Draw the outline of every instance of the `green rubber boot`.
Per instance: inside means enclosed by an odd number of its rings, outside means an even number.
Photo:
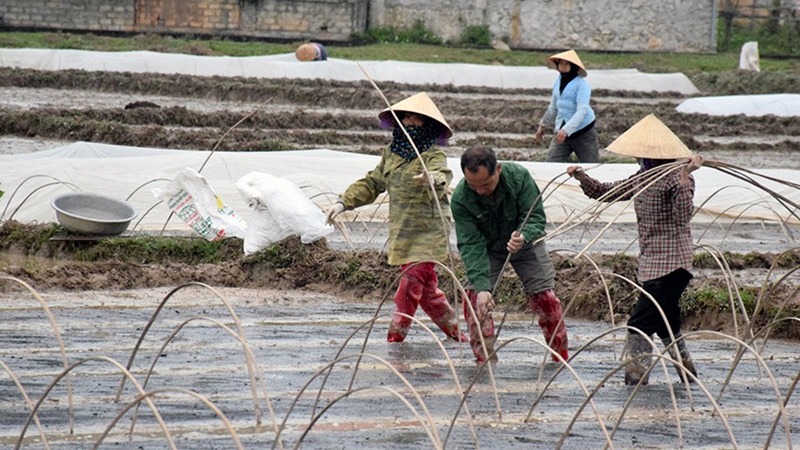
[[[678,332],[675,336],[677,343],[669,348],[670,357],[676,361],[683,363],[683,368],[677,363],[674,366],[681,380],[685,383],[690,383],[695,381],[684,373],[684,369],[696,377],[697,377],[697,371],[691,356],[687,348],[685,339],[682,339],[682,334]],[[665,346],[669,346],[671,342],[668,336],[667,338],[662,338],[662,342]],[[676,347],[680,355],[680,359],[676,353]]]
[[[636,385],[640,383],[646,386],[649,382],[650,368],[652,357],[643,355],[651,355],[652,346],[646,338],[636,333],[629,333],[627,337],[627,344],[626,342],[627,353],[629,358],[625,368],[625,385]]]

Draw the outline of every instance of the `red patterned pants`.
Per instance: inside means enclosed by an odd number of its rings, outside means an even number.
[[[461,333],[458,326],[455,311],[447,300],[446,296],[438,287],[438,280],[435,270],[435,264],[431,262],[411,263],[400,266],[402,270],[412,266],[402,277],[394,298],[397,313],[401,313],[413,317],[419,306],[439,328],[450,338],[461,341],[466,341],[466,336]],[[405,339],[413,321],[408,317],[394,314],[389,329],[387,337],[387,342],[401,342]]]
[[[564,360],[568,360],[568,341],[566,327],[563,321],[563,317],[561,303],[552,290],[547,290],[534,294],[529,299],[529,304],[532,311],[539,316],[538,323],[542,330],[545,339],[551,348],[560,355]],[[558,361],[557,357],[553,356],[553,361]]]
[[[533,313],[539,316],[538,323],[542,330],[545,339],[549,346],[564,359],[568,359],[568,341],[566,327],[562,319],[562,309],[560,301],[552,290],[548,289],[534,294],[529,297],[529,305]],[[464,302],[464,317],[468,324],[470,336],[470,343],[474,354],[479,362],[487,360],[487,355],[484,351],[479,338],[482,334],[489,356],[494,351],[495,335],[493,318],[490,312],[482,322],[477,322],[471,314],[468,305]],[[471,289],[466,291],[473,310],[477,311],[477,293]],[[553,361],[558,361],[558,357],[552,356]]]

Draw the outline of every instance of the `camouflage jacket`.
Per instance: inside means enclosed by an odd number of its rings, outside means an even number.
[[[348,210],[374,202],[378,195],[385,191],[389,194],[389,235],[387,247],[389,265],[399,265],[420,261],[445,261],[449,252],[449,241],[448,237],[450,212],[447,191],[452,180],[452,173],[449,169],[444,153],[435,146],[422,153],[421,157],[433,178],[439,203],[447,221],[448,228],[443,227],[443,222],[429,187],[426,183],[412,178],[424,172],[419,158],[408,161],[390,151],[388,147],[384,150],[379,164],[363,178],[351,184],[340,198]]]

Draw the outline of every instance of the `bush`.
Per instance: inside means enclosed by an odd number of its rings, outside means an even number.
[[[369,29],[363,33],[357,33],[352,36],[352,40],[358,44],[391,43],[408,43],[419,44],[440,45],[443,41],[432,31],[427,28],[422,21],[417,20],[412,27],[404,29],[398,29],[391,27],[378,27]]]
[[[800,56],[800,22],[794,21],[788,21],[771,30],[766,24],[749,27],[735,23],[731,24],[730,36],[725,37],[725,23],[722,18],[718,23],[717,46],[719,51],[738,51],[745,42],[752,41],[758,41],[759,53],[766,56]]]
[[[366,45],[387,42],[393,42],[397,34],[396,29],[389,27],[378,27],[369,29],[362,33],[355,33],[350,36],[353,43],[360,45]]]
[[[411,28],[401,31],[398,36],[400,42],[406,43],[425,44],[438,45],[442,44],[442,40],[432,31],[427,28],[422,21],[417,20]]]
[[[491,33],[487,25],[473,25],[465,28],[462,33],[459,43],[466,46],[479,47],[487,47],[491,46]]]

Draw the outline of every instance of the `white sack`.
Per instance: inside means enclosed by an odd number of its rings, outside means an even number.
[[[741,49],[739,61],[739,70],[760,72],[758,41],[750,41],[745,43],[744,43]]]
[[[245,221],[235,214],[233,209],[223,202],[203,176],[192,168],[186,168],[178,174],[165,189],[153,189],[153,193],[157,199],[164,201],[173,212],[196,232],[209,241],[213,241],[228,237],[234,237],[245,238],[247,226]]]
[[[334,228],[326,222],[326,216],[319,207],[308,198],[298,186],[286,179],[259,172],[251,172],[237,180],[236,185],[242,197],[255,210],[244,240],[244,251],[246,255],[254,253],[272,244],[292,235],[299,235],[303,244],[313,242],[333,232]]]

